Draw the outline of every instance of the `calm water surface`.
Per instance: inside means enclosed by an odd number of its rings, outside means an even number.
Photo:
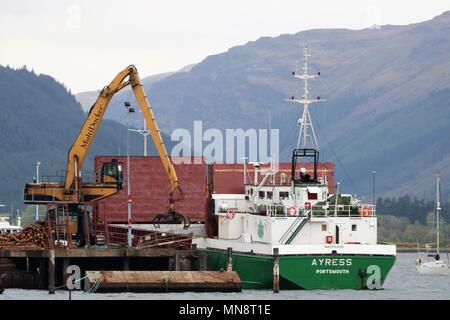
[[[74,292],[71,298],[75,300],[85,300],[114,299],[153,300],[188,299],[198,300],[207,299],[230,300],[257,300],[278,299],[282,300],[311,299],[365,299],[430,299],[435,300],[440,299],[450,299],[450,276],[427,276],[418,274],[415,267],[416,253],[400,253],[394,266],[385,282],[383,290],[370,291],[366,290],[316,290],[306,291],[302,290],[288,291],[282,291],[278,294],[274,294],[269,290],[245,290],[240,293],[144,293],[91,294],[82,292]],[[0,296],[0,300],[16,299],[39,300],[68,300],[68,291],[58,291],[53,295],[49,295],[47,291],[37,290],[7,289]]]

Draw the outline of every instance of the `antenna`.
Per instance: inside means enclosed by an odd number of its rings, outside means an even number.
[[[148,135],[150,134],[150,130],[147,129],[146,122],[144,118],[144,127],[142,130],[141,128],[137,129],[127,129],[130,131],[136,132],[140,133],[143,137],[144,139],[144,143],[143,148],[144,146],[144,151],[143,155],[146,156],[147,156],[147,145]],[[140,111],[139,111],[140,113],[142,112]]]
[[[300,125],[300,129],[297,144],[297,148],[299,148],[302,142],[302,148],[306,148],[311,147],[316,150],[319,150],[315,133],[309,111],[309,105],[315,103],[327,100],[325,100],[318,97],[315,99],[309,99],[309,92],[310,94],[308,83],[309,80],[313,80],[320,76],[320,72],[314,75],[308,73],[309,68],[308,63],[308,58],[311,56],[308,52],[308,47],[304,46],[303,50],[304,64],[303,69],[302,67],[303,73],[299,74],[298,71],[292,72],[292,76],[299,79],[303,80],[304,84],[303,90],[304,90],[303,94],[301,99],[297,99],[293,96],[289,99],[285,99],[285,101],[295,102],[303,105],[303,112],[302,116],[297,120]]]
[[[439,171],[437,172],[436,187],[436,233],[437,233],[436,238],[437,238],[436,241],[437,242],[436,247],[436,251],[438,255],[439,253],[439,244],[440,240],[439,235],[439,224],[441,207],[440,200],[440,173]]]

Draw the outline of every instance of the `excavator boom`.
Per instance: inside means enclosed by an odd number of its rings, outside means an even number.
[[[161,160],[172,187],[171,194],[173,194],[179,187],[179,181],[176,172],[172,163],[169,157],[161,136],[157,123],[150,104],[149,103],[139,76],[135,68],[134,72],[130,73],[130,83],[131,85],[138,104],[139,105],[146,122],[148,128],[154,144]]]
[[[179,183],[177,175],[164,144],[151,107],[148,101],[136,68],[131,65],[118,73],[108,86],[104,87],[96,101],[91,108],[85,121],[68,153],[67,168],[64,182],[36,183],[27,184],[24,194],[24,202],[31,204],[50,202],[78,203],[93,202],[115,194],[121,186],[121,172],[117,172],[118,165],[116,160],[109,168],[108,172],[114,171],[114,175],[108,176],[102,171],[102,180],[100,184],[83,183],[81,177],[81,169],[109,104],[115,94],[129,84],[131,87],[144,117],[157,151],[167,174],[171,185],[170,201],[172,205],[174,191],[179,190]]]
[[[87,118],[69,152],[68,157],[65,185],[65,190],[77,189],[77,183],[76,179],[80,176],[80,171],[87,154],[105,113],[108,105],[114,94],[130,84],[132,89],[150,132],[151,136],[169,179],[172,187],[172,193],[178,188],[178,179],[176,173],[168,155],[153,113],[152,108],[148,101],[136,68],[132,64],[122,71],[113,79],[111,83],[102,90],[97,100],[90,110]]]

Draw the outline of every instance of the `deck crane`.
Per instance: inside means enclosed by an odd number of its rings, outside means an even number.
[[[100,200],[116,194],[122,187],[123,174],[121,166],[115,158],[110,162],[103,164],[100,177],[94,182],[83,181],[81,171],[86,157],[109,104],[114,95],[122,89],[130,85],[143,115],[155,146],[171,185],[171,190],[169,196],[169,205],[167,213],[158,215],[159,221],[178,222],[186,222],[187,218],[174,211],[174,202],[183,196],[177,175],[173,165],[168,155],[151,107],[148,101],[137,70],[133,64],[118,73],[111,83],[102,89],[96,101],[90,110],[84,123],[68,153],[66,174],[61,181],[40,182],[27,183],[24,190],[24,204],[55,204],[68,205],[73,208],[83,205],[92,205]]]

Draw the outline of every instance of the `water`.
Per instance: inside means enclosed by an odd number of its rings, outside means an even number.
[[[270,299],[291,300],[343,299],[352,300],[374,300],[416,299],[435,300],[450,299],[450,276],[427,276],[418,274],[415,267],[416,253],[400,253],[394,266],[385,282],[383,290],[370,291],[366,290],[307,290],[282,291],[278,294],[274,294],[269,290],[245,290],[240,293],[142,293],[91,294],[82,292],[72,292],[72,300],[112,300],[116,299],[149,300],[180,300],[184,299],[193,300],[213,299],[224,300],[266,300]],[[53,295],[49,295],[47,291],[39,290],[6,289],[0,296],[0,300],[16,299],[35,300],[68,300],[68,291],[58,291]]]

